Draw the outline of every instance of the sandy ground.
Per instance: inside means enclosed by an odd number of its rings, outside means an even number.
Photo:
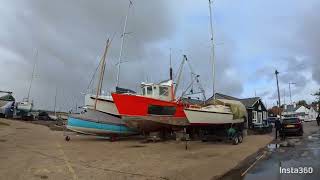
[[[173,141],[144,144],[134,139],[127,139],[114,142],[109,142],[108,140],[85,136],[73,136],[70,142],[64,141],[63,132],[59,131],[52,131],[48,128],[44,126],[12,120],[0,119],[0,179],[112,179],[196,179],[196,180],[209,179],[221,175],[233,168],[240,162],[250,155],[266,145],[273,139],[270,135],[259,135],[247,136],[242,144],[236,146],[224,143],[206,143],[195,141],[189,143],[189,149],[185,150],[185,143]]]

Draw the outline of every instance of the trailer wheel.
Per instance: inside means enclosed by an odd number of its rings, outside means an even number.
[[[243,137],[240,133],[238,137],[239,143],[242,143],[243,141]]]
[[[238,145],[239,143],[238,135],[237,137],[236,135],[233,139],[233,145]]]
[[[65,141],[70,141],[70,137],[68,136],[66,136],[65,139]]]

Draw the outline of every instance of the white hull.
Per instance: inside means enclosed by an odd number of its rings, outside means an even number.
[[[244,122],[244,119],[233,119],[233,114],[227,109],[222,111],[222,110],[221,106],[217,108],[213,106],[208,108],[207,107],[194,109],[193,108],[185,109],[184,111],[191,126],[192,125],[208,125],[213,124],[211,125],[218,124],[240,123]]]
[[[19,111],[30,112],[32,110],[33,104],[29,102],[19,102],[17,106],[17,108]]]
[[[119,113],[115,105],[111,96],[98,96],[97,104],[96,106],[96,110],[106,113],[119,116]],[[85,106],[89,108],[90,109],[94,109],[96,96],[91,94],[86,94],[85,99]]]

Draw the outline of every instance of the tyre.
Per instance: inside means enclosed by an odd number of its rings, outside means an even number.
[[[235,136],[233,139],[233,145],[235,145],[239,144],[239,141],[238,136]]]
[[[242,143],[243,141],[243,136],[240,134],[238,137],[239,143]]]

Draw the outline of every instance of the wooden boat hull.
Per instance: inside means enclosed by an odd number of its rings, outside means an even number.
[[[124,121],[128,126],[129,127],[134,128],[140,131],[141,132],[153,132],[161,130],[161,129],[178,130],[184,127],[189,125],[189,123],[186,117],[170,117],[144,116],[122,116]]]

